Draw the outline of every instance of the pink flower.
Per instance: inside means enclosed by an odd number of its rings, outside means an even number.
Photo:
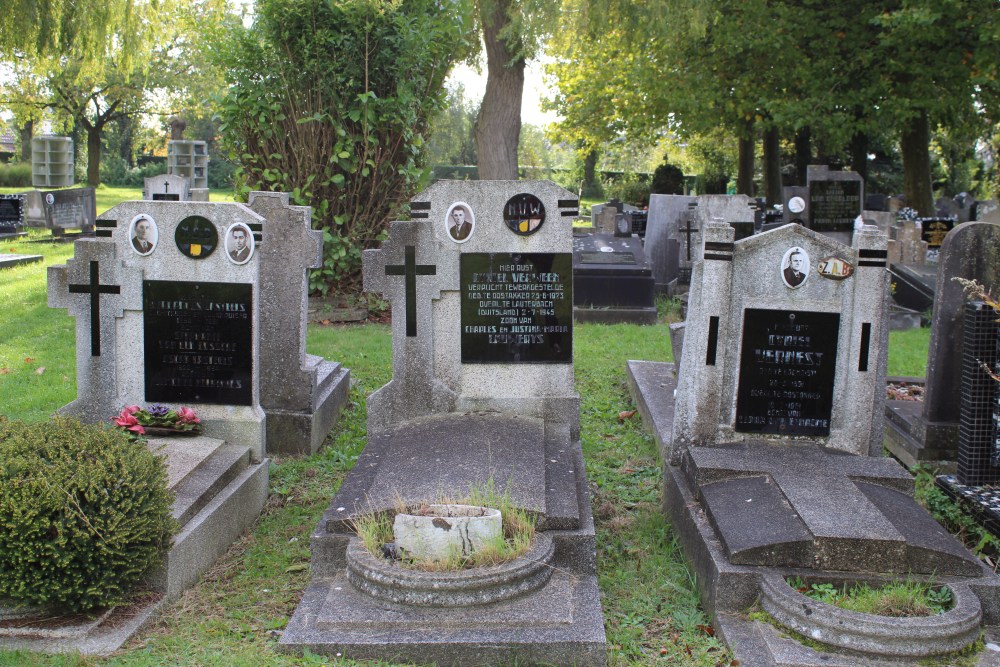
[[[200,423],[200,419],[196,417],[195,413],[191,408],[181,407],[177,411],[178,419],[179,423],[186,424],[196,424]]]
[[[132,415],[136,413],[140,410],[139,406],[125,406],[122,411],[122,415]]]
[[[118,426],[139,434],[144,434],[144,428],[132,414],[128,412],[129,408],[125,408],[119,416],[112,418],[112,421]]]

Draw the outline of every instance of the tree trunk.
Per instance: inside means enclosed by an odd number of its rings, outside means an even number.
[[[88,165],[87,170],[87,182],[89,186],[97,187],[100,183],[100,177],[99,172],[101,156],[101,128],[98,126],[90,126],[86,128],[87,136],[87,146],[88,152],[87,161]]]
[[[859,131],[854,134],[851,140],[850,146],[851,158],[851,169],[861,175],[866,182],[868,178],[868,165],[869,137],[867,133]]]
[[[803,186],[806,184],[808,167],[812,159],[811,152],[811,128],[807,126],[799,129],[795,135],[795,155],[796,185]]]
[[[33,120],[29,120],[24,123],[19,130],[21,145],[21,161],[23,162],[30,163],[32,154],[31,147],[31,143],[33,136]]]
[[[597,178],[596,171],[596,167],[599,155],[598,150],[592,150],[587,153],[584,162],[584,174],[581,192],[581,197],[597,197],[601,196],[601,186]]]
[[[747,121],[739,138],[738,145],[739,152],[738,159],[737,194],[743,194],[753,197],[754,193],[753,177],[754,173],[754,156],[753,125],[752,121]]]
[[[518,176],[517,152],[521,125],[521,103],[524,84],[525,62],[517,53],[517,44],[510,44],[499,35],[510,22],[508,13],[512,0],[497,0],[489,3],[481,3],[483,10],[482,20],[484,41],[487,57],[487,83],[475,128],[479,176],[483,180],[516,180]],[[485,9],[494,9],[488,16]]]
[[[782,180],[779,133],[776,127],[772,127],[765,131],[763,135],[764,181],[767,207],[773,206],[782,203]]]
[[[929,119],[926,112],[921,112],[904,126],[901,136],[901,144],[904,175],[904,194],[907,206],[914,208],[922,216],[931,216],[934,212],[929,151],[930,131]]]

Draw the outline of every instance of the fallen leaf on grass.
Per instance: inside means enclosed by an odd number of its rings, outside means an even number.
[[[39,366],[35,371],[36,374],[40,375],[44,374],[45,370],[46,370],[44,366]]]
[[[322,325],[326,326],[331,324],[331,320],[327,319],[323,319],[325,320],[320,320],[318,323]]]
[[[623,411],[619,412],[618,417],[619,422],[623,422],[624,420],[632,417],[636,414],[636,410],[629,411]]]
[[[24,360],[24,362],[29,364],[34,362],[35,360],[34,358],[30,357],[26,357]]]
[[[698,630],[699,630],[706,634],[707,636],[712,637],[716,634],[713,626],[708,624],[701,624],[696,626]]]
[[[6,367],[2,367],[1,369],[0,367],[0,375],[6,375],[10,373],[10,369]]]
[[[292,565],[285,569],[285,573],[291,573],[304,571],[308,569],[309,565],[305,563],[298,564]]]

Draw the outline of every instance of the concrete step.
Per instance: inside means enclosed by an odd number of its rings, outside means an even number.
[[[176,497],[172,510],[172,514],[182,527],[198,512],[208,504],[216,495],[250,465],[250,451],[248,447],[223,443],[174,489]]]

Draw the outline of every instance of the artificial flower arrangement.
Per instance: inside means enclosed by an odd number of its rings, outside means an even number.
[[[183,407],[174,410],[162,405],[154,404],[144,409],[137,406],[128,406],[122,409],[120,414],[111,418],[114,424],[136,435],[178,434],[195,435],[201,432],[200,420],[192,409]]]

